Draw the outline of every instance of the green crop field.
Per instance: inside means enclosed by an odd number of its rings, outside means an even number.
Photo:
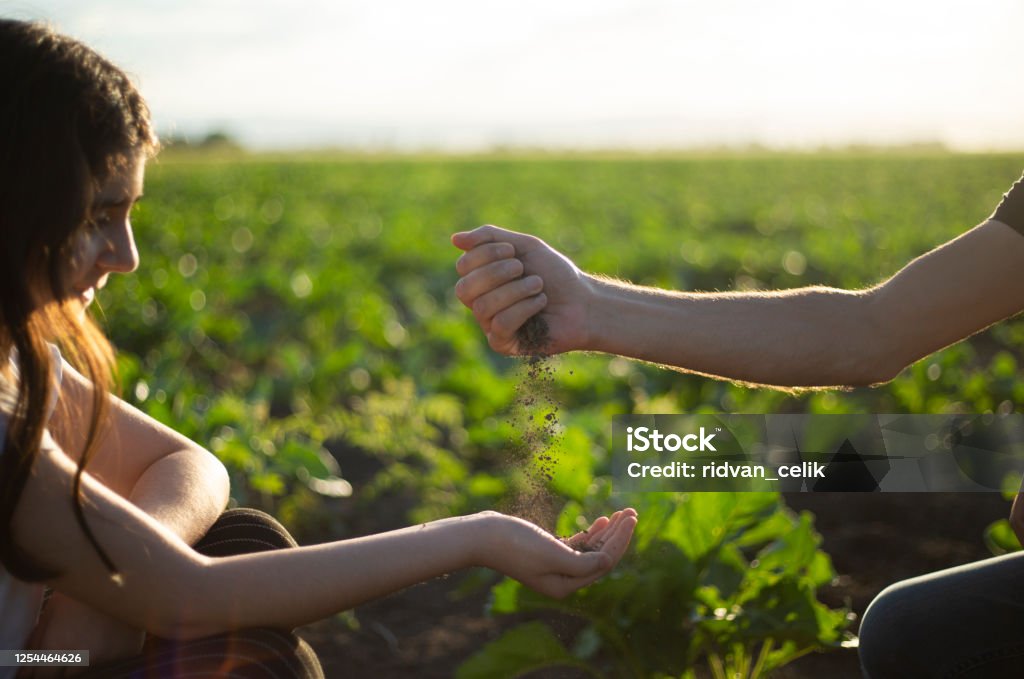
[[[877,283],[917,255],[983,221],[1024,166],[1023,155],[838,154],[681,157],[569,157],[365,158],[166,155],[148,168],[146,197],[134,220],[142,264],[135,276],[116,277],[100,295],[103,323],[120,351],[123,396],[217,452],[232,472],[237,502],[269,508],[307,537],[336,538],[373,525],[323,509],[330,502],[361,506],[400,496],[409,522],[494,507],[523,485],[522,473],[503,465],[516,433],[508,417],[517,382],[517,361],[496,356],[452,291],[456,252],[448,235],[487,222],[534,233],[569,255],[584,269],[651,285],[691,290],[774,289],[818,284],[856,288]],[[808,518],[787,512],[775,496],[636,497],[641,516],[634,555],[610,580],[577,595],[593,626],[588,647],[566,649],[540,625],[519,627],[507,645],[546,649],[552,663],[585,665],[620,676],[678,675],[705,656],[711,664],[768,670],[813,647],[838,645],[844,637],[844,613],[817,604],[813,591],[833,574]],[[563,433],[552,486],[558,500],[558,530],[572,530],[575,517],[611,509],[605,454],[613,414],[652,412],[1007,412],[1024,402],[1018,364],[1024,325],[1012,321],[922,361],[880,388],[788,394],[739,386],[602,356],[565,356],[555,364],[554,379]],[[645,605],[668,598],[676,614],[696,616],[677,648],[644,648]],[[735,608],[768,611],[781,599],[816,612],[791,634],[722,616]],[[541,606],[507,582],[496,589],[496,611]],[[486,653],[463,667],[463,676],[489,676]],[[779,567],[758,581],[749,565],[757,555]],[[355,479],[345,467],[350,458],[372,468]],[[624,634],[636,645],[634,654],[612,653]],[[626,586],[650,598],[624,602]],[[648,560],[660,543],[658,563]]]

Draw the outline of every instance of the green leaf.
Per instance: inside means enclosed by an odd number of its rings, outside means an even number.
[[[248,481],[255,490],[275,496],[283,494],[285,487],[284,481],[279,474],[270,472],[252,475]]]
[[[771,543],[759,552],[757,559],[759,568],[778,573],[793,574],[802,573],[814,563],[820,538],[813,530],[813,519],[809,513],[803,512],[797,522],[785,535]]]
[[[594,626],[590,625],[585,628],[579,633],[573,646],[573,655],[579,658],[587,659],[593,656],[602,646],[602,639],[600,634]]]
[[[763,585],[740,600],[736,616],[728,627],[715,630],[719,639],[725,638],[743,643],[771,638],[777,641],[792,641],[802,648],[835,645],[840,642],[848,622],[845,610],[832,610],[817,601],[814,589],[809,583],[790,577],[772,582],[762,580]]]
[[[478,473],[471,476],[468,481],[467,487],[467,491],[470,495],[480,497],[498,497],[506,491],[507,483],[504,478],[485,473]]]
[[[519,582],[509,578],[506,578],[492,588],[488,609],[490,613],[503,614],[512,613],[519,610],[519,595],[522,590],[522,586]]]
[[[542,668],[564,665],[579,666],[580,662],[568,652],[562,644],[542,622],[532,622],[512,629],[495,641],[489,644],[459,667],[456,673],[456,679],[491,679],[498,677],[512,679]]]
[[[1009,523],[1008,519],[1001,519],[992,523],[985,529],[984,536],[985,543],[989,550],[995,555],[1001,555],[1021,550],[1021,545],[1015,533]]]

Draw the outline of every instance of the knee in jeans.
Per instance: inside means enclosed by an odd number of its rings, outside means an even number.
[[[928,639],[921,639],[928,613],[923,608],[920,588],[910,583],[898,583],[883,590],[870,604],[863,617],[859,632],[859,652],[861,664],[866,676],[872,679],[891,677],[921,676],[923,668],[919,666],[922,655],[921,643],[928,643]]]

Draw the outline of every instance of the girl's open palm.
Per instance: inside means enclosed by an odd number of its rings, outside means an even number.
[[[636,511],[630,508],[613,513],[611,517],[599,517],[589,529],[563,541],[556,538],[538,526],[520,519],[499,514],[491,514],[493,525],[489,527],[480,560],[482,564],[503,573],[548,596],[562,598],[604,576],[616,565],[625,552],[637,521]]]

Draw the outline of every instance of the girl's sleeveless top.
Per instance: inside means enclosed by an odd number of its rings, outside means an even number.
[[[25,643],[37,621],[43,597],[43,586],[37,583],[26,583],[14,578],[0,565],[0,649],[16,650],[25,648]],[[0,443],[4,439],[8,418],[13,411],[16,395],[15,386],[0,376]],[[54,369],[54,381],[59,385],[62,374],[62,360],[57,348],[51,345]],[[17,668],[11,667],[0,667],[0,679],[11,679],[15,676]],[[10,360],[13,376],[17,380],[17,369],[13,356]],[[51,415],[56,404],[56,398],[50,405],[49,413]],[[0,454],[2,454],[2,443],[0,444]]]

